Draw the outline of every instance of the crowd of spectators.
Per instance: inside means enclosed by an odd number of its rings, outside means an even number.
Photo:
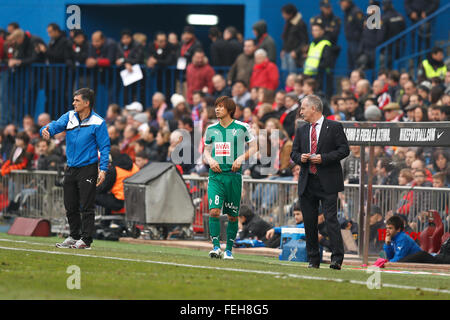
[[[227,27],[223,33],[216,27],[211,28],[209,35],[212,42],[208,58],[191,25],[185,27],[179,41],[175,33],[156,32],[152,41],[148,44],[146,35],[125,30],[121,33],[119,44],[99,31],[94,32],[90,39],[80,30],[72,30],[68,38],[57,24],[50,23],[47,28],[50,39],[48,44],[20,28],[17,23],[9,23],[7,32],[0,32],[0,60],[11,68],[35,62],[64,63],[71,65],[84,64],[88,67],[108,67],[114,65],[129,69],[136,63],[144,64],[148,67],[175,65],[186,72],[186,88],[170,96],[165,92],[154,92],[151,106],[144,106],[139,100],[127,105],[110,104],[105,115],[112,146],[116,146],[122,154],[127,154],[139,169],[152,162],[173,161],[173,153],[181,144],[190,150],[190,159],[178,164],[181,173],[207,175],[208,169],[202,158],[202,137],[207,127],[215,121],[214,100],[221,95],[232,96],[238,107],[233,117],[249,124],[258,140],[260,150],[270,150],[271,145],[279,145],[270,165],[261,161],[261,152],[256,154],[253,163],[244,166],[243,174],[256,178],[286,179],[293,180],[297,177],[299,168],[290,159],[293,138],[299,115],[299,103],[304,96],[314,93],[323,99],[325,116],[332,120],[379,121],[399,122],[448,121],[450,112],[450,70],[437,77],[429,78],[425,69],[416,78],[409,73],[396,70],[381,70],[373,82],[367,79],[363,68],[355,68],[347,77],[340,79],[336,92],[329,99],[317,77],[295,71],[307,61],[309,41],[307,31],[308,26],[294,5],[286,5],[281,10],[286,23],[282,38],[284,44],[280,55],[284,68],[291,71],[285,82],[281,84],[280,71],[275,63],[277,51],[266,21],[258,21],[253,27],[255,39],[244,39],[234,27]],[[450,187],[449,148],[430,148],[376,147],[374,167],[375,184],[384,185]],[[42,113],[36,120],[30,115],[25,116],[21,125],[9,124],[0,130],[1,175],[6,176],[14,169],[56,170],[65,163],[65,144],[64,133],[57,135],[49,142],[39,137],[39,129],[53,120],[48,113]],[[327,1],[321,1],[321,14],[311,20],[311,25],[320,27],[320,36],[335,45],[340,23],[333,14]],[[343,161],[345,183],[358,183],[361,175],[359,147],[352,146],[350,156]],[[340,4],[347,15],[359,15],[351,1],[345,0]],[[436,48],[430,53],[430,60],[443,64],[443,49]],[[404,204],[392,210],[408,215],[408,193]],[[213,66],[230,66],[227,76],[215,72]],[[265,175],[263,168],[269,166],[276,170]],[[321,15],[325,23],[316,22]],[[339,53],[332,49],[331,55]],[[345,36],[350,36],[350,28]]]

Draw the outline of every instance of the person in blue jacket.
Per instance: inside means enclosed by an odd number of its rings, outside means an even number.
[[[403,260],[407,260],[408,256],[416,253],[422,251],[422,250],[411,237],[404,232],[404,223],[402,219],[398,216],[393,216],[386,221],[386,234],[385,243],[383,247],[384,251],[386,255],[386,259],[390,262],[403,262]]]
[[[269,247],[279,247],[282,230],[282,228],[304,228],[302,210],[301,212],[300,206],[298,202],[296,202],[293,207],[293,212],[296,225],[293,225],[277,227],[270,229],[266,232],[266,239],[271,241],[269,242],[273,244],[274,245]],[[302,236],[301,239],[305,239],[305,236]]]
[[[60,248],[90,249],[95,229],[94,225],[95,219],[95,203],[96,189],[105,179],[106,172],[108,168],[110,148],[110,141],[105,120],[93,111],[95,96],[94,91],[88,88],[83,88],[74,92],[73,104],[74,109],[64,114],[57,120],[41,128],[40,133],[44,139],[49,139],[53,136],[64,131],[66,132],[66,146],[67,166],[65,170],[63,187],[64,193],[64,202],[71,235],[61,243],[55,245]]]

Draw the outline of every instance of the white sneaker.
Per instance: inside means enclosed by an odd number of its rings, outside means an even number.
[[[59,248],[69,248],[77,242],[78,241],[69,236],[64,241],[60,243],[56,243],[56,247]]]
[[[223,256],[223,259],[230,259],[230,260],[234,259],[234,258],[231,251],[227,250],[226,250]]]
[[[214,249],[209,252],[209,257],[211,258],[215,258],[219,259],[222,258],[223,253],[222,252],[220,248],[218,247],[214,247]]]
[[[80,239],[81,240],[75,241],[77,242],[70,247],[70,248],[77,249],[91,249],[91,247],[84,242],[84,241]]]

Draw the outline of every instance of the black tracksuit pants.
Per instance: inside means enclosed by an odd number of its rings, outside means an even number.
[[[94,163],[83,167],[68,167],[65,172],[63,188],[64,190],[64,203],[70,230],[70,236],[76,240],[81,239],[89,246],[92,242],[95,229],[94,225],[95,221],[95,204],[96,186],[98,175],[98,164]]]

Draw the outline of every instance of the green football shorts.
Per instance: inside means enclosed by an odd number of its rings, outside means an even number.
[[[239,212],[242,188],[242,175],[239,173],[230,172],[214,173],[210,172],[208,180],[208,199],[209,209],[223,209],[221,213],[236,217],[238,217]]]

